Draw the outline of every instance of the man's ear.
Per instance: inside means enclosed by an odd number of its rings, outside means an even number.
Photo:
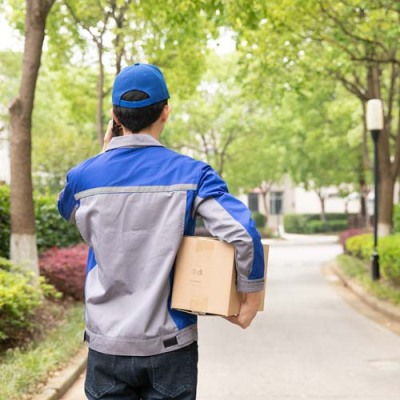
[[[166,122],[168,119],[169,115],[171,111],[171,107],[167,104],[166,104],[163,109],[161,115],[161,122],[166,123]]]
[[[113,118],[114,120],[115,121],[117,125],[121,125],[121,123],[115,113],[113,108],[112,107],[110,111],[111,111],[112,120]]]

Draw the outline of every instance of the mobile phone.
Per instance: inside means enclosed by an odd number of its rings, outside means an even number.
[[[121,136],[121,129],[120,125],[117,124],[113,118],[112,132],[112,136],[114,137],[117,136]]]

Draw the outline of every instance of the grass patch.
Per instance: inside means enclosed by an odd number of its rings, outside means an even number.
[[[400,305],[400,287],[382,278],[378,281],[372,281],[370,272],[369,271],[369,265],[363,261],[354,257],[347,255],[339,255],[336,260],[341,271],[347,276],[359,282],[369,293],[382,300],[388,301],[396,305]]]
[[[76,354],[82,346],[84,323],[83,319],[84,313],[84,305],[80,303],[74,303],[65,310],[62,323],[44,334],[41,338],[30,343],[23,348],[19,348],[9,349],[0,355],[0,380],[2,383],[0,386],[0,399],[15,400],[29,399],[35,391],[40,383],[44,382],[56,371],[68,362],[72,356]],[[63,308],[65,307],[62,303],[57,306]]]

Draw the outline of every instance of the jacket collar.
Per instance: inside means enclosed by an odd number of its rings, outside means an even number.
[[[117,137],[113,137],[106,151],[118,148],[133,147],[163,146],[161,143],[152,136],[148,134],[131,134]]]

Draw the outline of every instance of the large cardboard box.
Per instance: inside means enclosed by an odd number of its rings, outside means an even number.
[[[183,240],[177,256],[172,295],[172,308],[199,314],[210,314],[226,316],[237,315],[239,311],[242,295],[236,291],[236,275],[234,251],[234,246],[213,238],[186,236]],[[264,245],[265,278],[267,269],[269,245]],[[259,312],[264,310],[265,288],[262,301]]]

